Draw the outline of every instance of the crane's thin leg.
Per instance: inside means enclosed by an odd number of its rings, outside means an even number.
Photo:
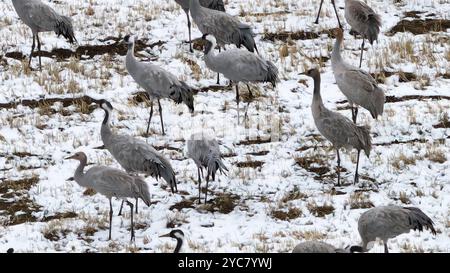
[[[338,22],[339,28],[343,29],[342,28],[342,25],[341,25],[339,17],[337,11],[336,7],[335,2],[334,0],[331,0],[336,16]]]
[[[249,92],[251,98],[252,97],[253,99],[253,95],[250,88],[248,84],[246,84]]]
[[[124,201],[122,199],[122,201],[118,215],[119,216],[121,216],[122,212],[122,208],[123,208]]]
[[[135,239],[134,227],[133,214],[133,204],[127,200],[128,201],[126,201],[129,207],[130,207],[131,215],[131,240],[129,241],[134,241]]]
[[[33,55],[33,54],[35,47],[35,34],[33,34],[33,41],[30,55],[29,60],[29,61],[28,65],[31,70],[31,62]]]
[[[200,172],[200,168],[198,168],[198,176],[199,192],[199,198],[198,200],[200,205],[201,203],[201,181]]]
[[[358,171],[359,167],[360,153],[362,151],[358,150],[357,158],[356,171],[355,173],[354,184],[357,184],[359,181],[359,176]]]
[[[191,24],[189,16],[189,14],[190,13],[186,12],[187,18],[188,30],[189,38],[189,42],[190,52],[193,53],[192,45],[191,32]]]
[[[341,164],[339,149],[336,149],[337,153],[337,168],[338,178],[338,182],[337,186],[340,186],[340,162]]]
[[[148,123],[146,134],[147,137],[149,135],[149,131],[150,123],[152,118],[153,112],[153,101],[151,101],[151,105],[150,114],[149,118]]]
[[[113,213],[112,202],[111,198],[109,198],[110,210],[109,215],[110,219],[108,220],[110,220],[109,231],[109,239],[107,240],[111,240],[111,236],[112,224],[112,219]]]
[[[136,198],[135,212],[137,215],[138,211],[138,198]]]
[[[162,135],[166,135],[165,134],[163,119],[162,109],[159,98],[158,100],[158,103],[160,115],[161,124],[162,128]]]
[[[322,6],[324,0],[321,0],[318,13],[316,19],[315,24],[318,24],[319,23],[319,19]]]
[[[359,68],[361,68],[363,57],[364,48],[365,44],[365,39],[363,36],[363,41],[361,47],[361,52],[360,61]]]
[[[236,82],[236,95],[237,109],[238,125],[239,123],[240,117],[239,102],[240,102],[239,97],[239,90],[238,88],[239,82]]]
[[[207,174],[206,179],[206,183],[205,198],[205,203],[204,201],[205,205],[207,202],[208,188],[209,178],[209,174]]]
[[[387,243],[384,243],[384,247],[385,253],[389,253],[387,245]]]
[[[357,120],[358,111],[358,107],[357,105],[355,106],[352,105],[351,107],[352,115],[352,119],[354,124],[356,124]]]
[[[220,76],[219,75],[221,74],[217,73],[217,85],[220,85]],[[219,45],[219,54],[221,52],[221,48]]]
[[[42,71],[41,58],[41,45],[38,33],[36,34],[38,49],[39,67],[40,71]]]

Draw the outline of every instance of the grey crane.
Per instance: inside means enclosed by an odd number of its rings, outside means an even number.
[[[312,241],[307,241],[297,244],[293,250],[292,253],[347,253],[350,251],[347,249],[337,248],[330,244],[323,242],[314,240]]]
[[[214,182],[217,171],[223,173],[228,170],[224,163],[222,161],[222,157],[220,151],[218,142],[213,138],[206,135],[202,133],[191,134],[191,138],[187,142],[187,153],[188,157],[193,159],[197,167],[199,188],[199,203],[201,203],[201,197],[200,199],[201,189],[201,177],[200,172],[203,177],[203,169],[206,169],[207,174],[206,177],[205,204],[207,201],[207,197],[209,177],[211,177]]]
[[[314,121],[317,128],[322,135],[331,142],[336,150],[337,155],[338,175],[338,186],[340,186],[340,158],[339,149],[344,147],[347,148],[355,148],[357,151],[357,161],[354,181],[355,185],[359,180],[358,172],[360,153],[363,149],[367,157],[369,157],[371,149],[371,138],[368,127],[362,126],[357,126],[344,116],[339,113],[328,110],[323,103],[320,92],[320,72],[316,69],[310,69],[304,74],[311,77],[314,79],[314,91],[311,109]]]
[[[153,113],[153,98],[158,101],[162,130],[162,134],[165,135],[162,111],[160,100],[162,98],[167,98],[172,100],[178,104],[183,102],[187,105],[191,113],[194,111],[194,106],[193,89],[184,82],[177,79],[174,75],[160,67],[150,63],[139,62],[134,56],[135,36],[128,35],[123,38],[128,47],[128,51],[126,57],[126,67],[129,73],[132,77],[147,93],[152,101],[151,101],[150,115],[147,128],[147,136],[148,134],[151,120]]]
[[[358,67],[361,67],[362,63],[365,41],[367,38],[372,46],[373,42],[377,40],[380,31],[381,23],[381,19],[379,15],[375,13],[373,9],[363,2],[358,0],[345,0],[345,16],[346,20],[351,27],[351,32],[360,34],[363,39],[361,47],[360,63]]]
[[[87,158],[84,152],[78,152],[73,155],[65,159],[74,159],[79,161],[80,163],[75,172],[74,179],[80,186],[93,189],[97,192],[107,197],[109,200],[110,209],[109,214],[109,240],[111,240],[112,218],[113,214],[112,201],[112,197],[120,198],[124,198],[130,207],[131,213],[131,240],[134,240],[133,204],[125,198],[141,198],[147,206],[150,206],[150,195],[148,186],[144,180],[136,176],[132,176],[120,170],[104,166],[96,166],[92,167],[85,173],[84,169],[87,164]]]
[[[377,119],[378,115],[382,115],[384,109],[385,97],[384,91],[380,88],[374,78],[368,73],[359,68],[349,64],[342,59],[340,51],[343,40],[343,33],[341,29],[337,29],[335,32],[336,36],[336,41],[333,49],[331,58],[332,68],[335,78],[337,84],[342,93],[346,96],[351,107],[353,123],[356,123],[358,111],[358,105],[368,110],[373,118]]]
[[[380,206],[368,210],[361,215],[358,221],[358,230],[362,240],[362,246],[352,246],[350,251],[364,252],[368,251],[367,247],[368,243],[374,241],[378,238],[383,241],[385,253],[389,253],[387,243],[388,239],[393,238],[401,234],[410,232],[410,230],[416,230],[423,231],[424,227],[432,232],[436,236],[436,232],[433,221],[422,211],[418,208],[414,207],[404,207],[393,205],[388,206]]]
[[[35,41],[37,40],[38,51],[41,52],[41,45],[38,33],[43,32],[54,31],[59,36],[61,35],[73,44],[76,40],[73,29],[73,26],[70,18],[59,14],[53,9],[39,0],[12,0],[13,5],[20,18],[27,26],[31,28],[33,36],[33,41],[28,65],[31,69],[31,59],[32,59],[35,47]],[[39,67],[42,71],[41,56],[39,53]]]
[[[143,173],[151,176],[158,180],[161,177],[168,183],[173,193],[177,191],[177,182],[174,171],[168,159],[167,159],[150,145],[143,141],[128,135],[121,135],[113,133],[110,127],[110,122],[112,115],[113,108],[110,102],[103,99],[97,101],[98,105],[104,110],[105,116],[101,126],[101,137],[106,149],[111,153],[121,166],[125,169],[127,173]],[[138,213],[138,198],[136,198],[136,213]],[[119,216],[121,214],[124,201],[123,201],[119,211]]]
[[[208,68],[214,71],[222,74],[236,85],[236,97],[238,117],[238,124],[239,122],[239,82],[243,82],[247,84],[248,89],[251,95],[251,93],[248,83],[251,82],[270,82],[274,88],[279,80],[278,75],[278,70],[272,62],[265,60],[260,56],[241,49],[231,49],[217,54],[216,55],[212,49],[216,46],[216,38],[212,35],[208,34],[204,34],[202,38],[206,40],[205,52],[205,62]]]
[[[373,42],[377,40],[380,31],[381,23],[381,19],[379,15],[375,13],[373,9],[363,2],[358,0],[345,0],[345,9],[344,9],[346,21],[351,27],[351,33],[357,33],[361,35],[363,39],[361,47],[360,63],[358,67],[361,67],[365,42],[365,39],[368,39],[370,44],[373,45]],[[342,29],[336,9],[334,0],[332,0],[333,7],[334,7],[337,19],[339,23],[339,28]],[[319,13],[316,19],[316,24],[318,23],[320,11],[323,1],[322,0],[319,9]]]
[[[186,14],[187,18],[188,31],[189,37],[189,42],[190,52],[193,52],[192,46],[191,31],[191,23],[189,15],[189,0],[175,0],[176,3],[180,5]],[[200,5],[203,7],[211,9],[220,11],[225,12],[225,8],[224,5],[223,0],[200,0]]]
[[[335,2],[334,0],[331,0],[331,2],[333,6],[336,16],[338,22],[339,28],[342,28],[342,25],[341,25],[339,17],[337,11],[336,7]],[[315,24],[318,24],[319,23],[319,19],[322,6],[322,5],[324,1],[325,0],[321,0],[317,16],[315,22]]]
[[[217,39],[217,43],[219,46],[219,53],[221,47],[223,47],[227,44],[235,44],[239,49],[242,45],[251,52],[258,51],[254,38],[255,35],[252,30],[250,25],[242,23],[236,18],[224,12],[201,7],[199,0],[190,0],[189,7],[192,18],[203,35],[207,34],[211,34]],[[217,78],[217,84],[219,84],[219,72]]]
[[[162,237],[169,237],[177,240],[177,243],[174,253],[179,253],[184,242],[184,232],[178,229],[174,229],[170,233],[163,235],[159,236]]]

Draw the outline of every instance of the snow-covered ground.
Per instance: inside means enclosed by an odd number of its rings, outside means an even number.
[[[438,234],[411,232],[388,241],[392,252],[450,252],[450,160],[449,97],[429,98],[450,95],[450,33],[445,30],[417,35],[407,32],[386,35],[405,16],[404,12],[417,11],[420,18],[449,19],[450,4],[448,0],[395,1],[367,0],[381,16],[383,25],[378,43],[364,52],[363,68],[373,73],[384,71],[394,73],[380,84],[389,98],[396,97],[400,100],[386,102],[384,115],[376,122],[366,110],[360,110],[358,121],[371,127],[374,146],[369,159],[361,157],[359,186],[352,184],[356,159],[355,151],[341,152],[344,186],[335,188],[335,154],[330,144],[321,137],[315,127],[310,110],[313,82],[299,73],[321,64],[323,97],[326,106],[351,118],[351,112],[340,101],[345,99],[335,83],[329,58],[334,40],[325,33],[314,39],[264,40],[265,34],[302,31],[315,32],[335,28],[337,24],[330,1],[325,1],[319,26],[314,24],[318,0],[227,0],[226,11],[253,26],[261,55],[275,63],[279,69],[281,82],[274,90],[269,84],[252,85],[256,98],[248,109],[249,121],[238,126],[234,91],[225,87],[218,91],[199,92],[195,99],[195,112],[191,115],[185,105],[177,105],[167,100],[162,101],[167,136],[161,136],[158,112],[152,120],[150,138],[143,137],[149,113],[149,104],[133,102],[134,93],[142,91],[126,72],[123,56],[105,54],[90,58],[63,60],[44,58],[42,72],[25,70],[26,62],[4,56],[12,52],[30,53],[32,38],[30,29],[20,21],[10,1],[0,1],[0,170],[0,253],[12,246],[17,252],[171,252],[175,246],[175,240],[159,237],[175,226],[183,230],[188,241],[183,251],[202,252],[290,252],[301,240],[320,239],[341,247],[360,243],[356,222],[366,207],[393,204],[419,207],[434,220]],[[79,45],[103,45],[114,42],[112,38],[132,33],[151,44],[163,42],[137,53],[138,57],[164,67],[197,89],[215,85],[215,74],[206,68],[201,51],[188,52],[186,15],[174,1],[156,0],[71,0],[67,1],[44,1],[73,20]],[[148,208],[141,202],[136,221],[136,242],[130,244],[129,235],[130,214],[127,206],[123,216],[113,216],[113,241],[108,241],[108,200],[99,194],[89,195],[75,181],[67,181],[73,174],[78,162],[63,159],[77,151],[86,152],[90,163],[120,167],[106,150],[101,149],[100,126],[104,111],[81,104],[65,106],[61,103],[20,104],[22,100],[80,97],[84,95],[108,99],[114,107],[113,126],[118,132],[142,137],[171,159],[179,182],[179,194],[172,194],[164,182],[147,177],[154,203]],[[185,141],[193,132],[212,131],[222,143],[221,148],[230,171],[209,184],[211,204],[199,205],[195,202],[198,191],[196,166],[193,161],[186,158]],[[349,26],[345,25],[344,59],[358,65],[360,41],[348,34]],[[41,33],[42,49],[48,52],[56,48],[77,49],[52,33]],[[383,252],[383,245],[376,243],[370,252]],[[417,77],[411,81],[403,79],[408,72]],[[114,215],[118,212],[120,201],[114,200]],[[338,2],[342,22],[344,1]],[[199,30],[194,26],[193,37],[201,37]],[[244,98],[248,98],[244,84],[241,88]],[[228,81],[221,77],[221,85],[228,86]],[[37,68],[38,59],[34,57],[32,65]],[[18,105],[6,107],[12,101]]]

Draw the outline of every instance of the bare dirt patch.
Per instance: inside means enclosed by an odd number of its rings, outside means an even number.
[[[7,180],[0,182],[0,218],[6,218],[3,222],[7,225],[14,225],[21,224],[25,222],[34,222],[38,220],[32,214],[41,210],[41,207],[32,200],[29,194],[31,187],[39,182],[39,176],[32,176],[34,177],[17,180]]]
[[[444,31],[450,27],[450,20],[442,19],[415,19],[411,20],[405,19],[399,22],[390,30],[385,34],[389,35],[393,35],[399,32],[409,32],[415,35],[423,34],[431,32],[437,32]]]
[[[45,51],[35,52],[34,56],[46,57],[58,60],[67,60],[70,58],[76,58],[81,60],[85,60],[92,59],[96,56],[107,54],[112,56],[116,55],[125,56],[127,52],[127,45],[121,42],[123,38],[119,37],[109,37],[101,41],[103,42],[112,40],[114,42],[110,44],[100,45],[82,45],[78,47],[75,51],[68,49],[57,48],[50,51]],[[161,41],[149,44],[147,39],[143,39],[141,40],[137,40],[135,46],[135,51],[141,51],[147,48],[152,48],[155,46],[159,46],[165,43]],[[29,53],[15,52],[9,52],[5,54],[6,57],[21,60],[28,58]]]

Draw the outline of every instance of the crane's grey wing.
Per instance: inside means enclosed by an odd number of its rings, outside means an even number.
[[[362,70],[358,69],[349,69],[351,70],[346,70],[342,72],[341,76],[345,82],[351,83],[357,87],[358,89],[363,90],[368,92],[372,92],[376,89],[378,88],[377,82],[375,80],[370,74]]]
[[[216,61],[217,59],[215,66],[221,71],[216,71],[225,75],[225,77],[236,80],[243,81],[260,81],[264,80],[269,70],[269,66],[267,62],[257,55],[253,54],[246,50],[232,49],[233,50],[228,50],[221,53],[216,56]]]
[[[320,121],[316,121],[316,125],[321,134],[325,137],[338,147],[346,147],[353,146],[352,143],[354,143],[357,136],[355,133],[355,126],[349,119],[338,113],[333,112],[329,111],[324,111],[320,117]]]
[[[23,5],[23,13],[27,18],[24,20],[28,20],[33,23],[36,28],[41,31],[53,31],[55,28],[57,23],[60,19],[60,15],[50,7],[46,5],[41,2],[30,2]]]
[[[138,63],[139,70],[135,79],[137,82],[147,90],[153,90],[164,97],[169,97],[171,90],[171,86],[177,86],[182,85],[175,76],[169,72],[157,66],[151,64],[145,63]]]
[[[138,188],[133,182],[134,178],[126,173],[120,170],[108,167],[98,166],[99,167],[94,167],[88,170],[86,174],[92,182],[94,189],[98,192],[108,197],[133,197],[138,192]]]
[[[292,252],[293,253],[336,253],[335,247],[331,245],[324,242],[316,241],[307,241],[297,245]]]
[[[202,21],[197,24],[199,28],[203,34],[212,34],[219,41],[233,41],[234,44],[237,38],[236,35],[240,35],[235,33],[239,28],[241,24],[237,19],[226,13],[214,10],[210,10],[202,16]],[[236,42],[239,43],[239,41]]]
[[[159,176],[159,171],[158,166],[164,164],[158,156],[159,153],[152,147],[146,143],[130,136],[122,135],[114,135],[113,138],[112,145],[110,145],[111,152],[116,159],[127,171],[140,172],[144,172],[153,176]]]
[[[202,6],[211,9],[225,12],[225,8],[224,5],[223,0],[200,0],[201,7]]]
[[[352,19],[355,23],[364,24],[368,19],[368,15],[370,14],[374,14],[374,11],[366,4],[360,1],[350,1],[346,4],[345,8],[348,9],[348,14],[352,14]]]

